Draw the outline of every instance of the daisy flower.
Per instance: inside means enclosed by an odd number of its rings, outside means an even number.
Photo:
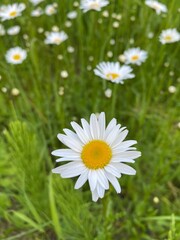
[[[109,3],[109,1],[107,0],[81,0],[81,4],[80,7],[83,11],[84,12],[88,12],[86,11],[93,10],[100,11],[102,7],[104,7],[108,5]]]
[[[8,50],[5,56],[7,62],[13,64],[20,64],[26,59],[27,55],[27,54],[26,50],[23,49],[19,47],[14,47],[16,48],[12,48]]]
[[[133,48],[129,49],[124,52],[125,62],[127,64],[132,64],[141,65],[142,62],[146,62],[144,61],[146,60],[148,55],[146,51],[142,50],[138,47],[139,48]]]
[[[59,32],[51,32],[47,35],[45,40],[45,44],[52,44],[59,45],[68,38],[67,34],[63,31]]]
[[[13,19],[19,16],[21,16],[21,13],[26,7],[24,3],[17,4],[19,3],[15,3],[13,4],[5,5],[1,8],[0,15],[2,21]]]
[[[42,8],[39,7],[35,9],[31,12],[31,16],[33,17],[37,17],[41,16],[44,12],[43,12]]]
[[[102,78],[110,81],[114,83],[119,83],[123,84],[123,81],[126,79],[130,79],[135,77],[135,76],[132,72],[132,68],[128,66],[122,65],[124,66],[120,66],[119,62],[100,62],[102,63],[98,64],[94,70],[95,75],[96,75]]]
[[[49,16],[53,15],[53,14],[57,13],[57,11],[53,4],[50,4],[46,6],[45,9],[45,14]]]
[[[180,33],[174,28],[175,29],[171,29],[163,30],[159,38],[160,42],[163,44],[171,43],[176,42],[178,42],[180,39]]]
[[[45,0],[28,0],[35,6],[44,1]]]
[[[68,13],[67,16],[69,19],[75,19],[77,16],[77,12],[76,11],[72,11]]]
[[[16,25],[17,26],[14,26],[8,29],[7,32],[8,35],[17,35],[20,31],[20,26]]]
[[[104,198],[105,190],[109,190],[109,181],[113,186],[118,194],[121,192],[120,184],[117,179],[121,177],[121,174],[135,175],[136,171],[125,163],[135,163],[134,159],[140,157],[141,153],[131,146],[137,143],[136,141],[132,140],[124,141],[128,133],[126,129],[119,124],[117,124],[117,121],[114,117],[106,127],[105,117],[105,113],[101,112],[98,118],[95,114],[91,114],[89,124],[85,119],[81,119],[82,127],[74,121],[71,124],[75,132],[68,129],[64,129],[65,134],[58,134],[58,138],[62,143],[68,147],[68,149],[59,149],[52,152],[52,155],[60,157],[55,161],[59,162],[70,161],[70,162],[54,169],[51,171],[54,173],[60,174],[62,178],[70,178],[79,176],[75,185],[75,189],[78,189],[84,185],[86,181],[88,181],[92,195],[92,200],[96,201],[100,198]]]
[[[163,4],[157,1],[152,0],[148,0],[144,2],[146,3],[145,4],[155,10],[158,15],[162,13],[161,12],[167,13],[165,12],[167,12],[167,8],[166,5]]]

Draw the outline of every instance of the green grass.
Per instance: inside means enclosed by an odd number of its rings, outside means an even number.
[[[180,240],[180,187],[179,147],[180,135],[177,125],[180,121],[179,114],[179,54],[180,48],[178,43],[163,45],[159,42],[158,37],[162,30],[169,28],[178,28],[180,19],[178,12],[179,0],[163,1],[169,9],[167,16],[157,15],[140,0],[132,1],[110,0],[111,4],[99,12],[92,11],[84,14],[77,7],[78,17],[72,21],[72,25],[69,29],[65,25],[67,13],[75,8],[72,1],[67,0],[61,1],[55,0],[59,5],[57,14],[49,17],[45,15],[38,18],[29,17],[33,7],[25,1],[28,6],[21,17],[2,23],[7,28],[17,24],[21,25],[21,33],[16,36],[1,36],[0,43],[0,74],[2,78],[0,82],[0,89],[6,86],[7,92],[0,91],[0,128],[1,132],[0,153],[0,239],[9,240],[14,239],[29,240],[33,239],[88,240],[117,240],[121,239],[140,240]],[[50,172],[55,165],[55,159],[50,154],[52,150],[62,147],[56,136],[64,128],[70,128],[70,121],[75,118],[78,123],[82,117],[88,119],[92,112],[98,113],[105,110],[108,122],[113,116],[117,118],[120,123],[129,129],[128,139],[136,139],[138,143],[137,147],[142,153],[142,157],[137,160],[133,167],[138,171],[135,176],[123,176],[120,180],[122,193],[118,196],[112,188],[106,194],[105,198],[95,203],[91,201],[91,193],[87,184],[80,190],[74,190],[75,179],[63,179]],[[94,68],[101,61],[117,61],[119,55],[129,48],[138,46],[147,51],[149,55],[147,60],[139,67],[133,67],[136,75],[135,79],[127,80],[124,85],[114,85],[110,82],[105,81],[94,75],[93,70],[88,71],[87,66]],[[44,44],[44,33],[40,34],[37,30],[41,27],[46,31],[50,31],[54,25],[65,31],[70,38],[59,46],[48,46]],[[28,49],[28,58],[20,65],[11,65],[5,62],[4,56],[8,48],[19,46]],[[120,27],[116,29],[112,27],[113,22],[118,21],[111,17],[112,12],[121,13]],[[104,91],[108,88],[113,90],[112,98],[105,98]],[[62,70],[68,71],[69,77],[65,80],[59,75]],[[20,91],[19,96],[12,96],[11,89],[17,87]],[[176,86],[176,92],[172,94],[167,90],[170,85]],[[72,46],[76,49],[74,53],[67,53],[67,46]],[[101,13],[105,10],[109,10],[110,17],[104,18]],[[63,85],[65,94],[61,97],[58,92]],[[153,40],[146,37],[150,31],[154,33]],[[113,58],[106,57],[108,50],[113,52]],[[111,38],[116,40],[116,45],[110,45]],[[63,55],[63,60],[56,59],[59,54]],[[23,38],[24,34],[28,34],[28,41]],[[130,20],[131,16],[135,16],[135,21]],[[89,61],[90,56],[94,57],[94,61]],[[134,44],[130,43],[129,39],[134,39]],[[11,2],[1,0],[2,4]],[[102,24],[98,23],[98,19],[102,19]],[[159,198],[159,202],[155,201],[154,197]],[[45,6],[45,2],[40,5]]]

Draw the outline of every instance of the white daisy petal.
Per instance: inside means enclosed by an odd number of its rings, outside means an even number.
[[[79,138],[84,144],[88,142],[89,140],[87,135],[86,137],[86,134],[84,130],[75,122],[71,122],[71,124],[73,128],[76,132]]]
[[[92,192],[94,191],[97,185],[97,178],[98,178],[96,170],[89,170],[88,177],[89,185]]]
[[[126,137],[128,133],[128,130],[123,130],[125,131],[121,132],[114,142],[113,141],[112,147],[115,148],[119,146]]]
[[[100,169],[97,170],[98,180],[99,184],[105,189],[108,189],[109,188],[109,184],[107,180],[106,176],[104,172],[104,170]]]
[[[74,188],[77,189],[81,188],[85,183],[87,181],[88,177],[88,169],[85,169],[81,174],[76,182],[76,183]]]
[[[106,123],[105,120],[105,113],[103,112],[101,113],[100,114],[98,119],[99,123],[100,137],[102,140],[104,135]]]
[[[102,198],[103,198],[105,193],[105,189],[99,184],[97,184],[97,193],[101,199]]]
[[[120,193],[121,192],[121,188],[119,183],[116,177],[111,174],[107,172],[105,173],[108,179],[115,189],[117,193]]]
[[[91,114],[90,119],[90,128],[91,134],[94,140],[95,139],[99,139],[100,132],[99,127],[99,126],[96,115],[95,114]]]
[[[94,202],[98,202],[97,201],[99,198],[99,196],[97,192],[97,189],[95,189],[92,193],[92,199]]]
[[[116,168],[123,174],[131,175],[135,175],[136,173],[136,171],[131,167],[125,164],[121,163],[112,163],[112,165]]]

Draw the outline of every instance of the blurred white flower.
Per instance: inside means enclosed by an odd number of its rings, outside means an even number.
[[[68,46],[67,50],[69,53],[73,53],[74,51],[74,47],[70,46]]]
[[[65,70],[63,70],[63,72],[62,70],[60,74],[62,78],[67,78],[68,76],[68,72]]]
[[[176,87],[174,86],[169,86],[168,91],[171,93],[175,93],[176,91]]]
[[[13,64],[20,64],[27,58],[27,54],[26,50],[23,49],[19,47],[14,47],[16,48],[12,48],[8,50],[5,56],[7,62]]]
[[[46,6],[45,9],[45,14],[49,16],[53,15],[53,14],[57,13],[57,11],[56,6],[55,8],[53,4],[50,4]]]
[[[108,51],[107,54],[108,57],[111,58],[113,57],[113,52],[112,51]]]
[[[157,1],[152,0],[148,0],[144,2],[146,3],[145,4],[155,10],[158,15],[162,13],[161,12],[167,13],[165,12],[167,12],[167,8],[166,5],[163,4]]]
[[[96,75],[102,78],[110,81],[114,83],[119,83],[123,84],[124,82],[124,80],[134,78],[135,76],[132,72],[132,68],[128,66],[122,65],[124,66],[120,66],[119,62],[100,62],[102,63],[98,64],[94,70],[95,75]]]
[[[105,17],[109,17],[109,12],[106,10],[107,11],[103,11],[102,16]]]
[[[114,117],[106,127],[105,113],[101,112],[98,117],[94,114],[91,114],[89,124],[85,119],[81,119],[82,127],[75,122],[70,122],[74,132],[68,129],[64,129],[65,134],[58,134],[58,139],[69,148],[63,149],[59,149],[52,152],[53,155],[58,157],[57,162],[69,161],[70,162],[56,168],[51,171],[58,174],[63,178],[70,178],[79,176],[75,185],[75,189],[80,189],[88,180],[92,196],[92,200],[96,201],[100,198],[104,198],[105,190],[109,190],[109,183],[111,183],[115,189],[117,193],[121,192],[120,184],[117,179],[121,177],[121,174],[135,175],[136,171],[131,167],[126,164],[129,163],[135,163],[134,158],[135,159],[141,156],[141,152],[137,151],[135,147],[131,147],[138,142],[133,140],[124,141],[128,133],[125,127],[121,127],[121,125],[116,123],[118,122]]]
[[[124,63],[126,59],[124,55],[122,53],[121,56],[120,54],[118,58],[119,60],[120,61]]]
[[[63,31],[59,32],[50,32],[46,37],[45,42],[44,40],[45,44],[52,44],[59,45],[66,40],[67,40],[68,37],[67,34]]]
[[[14,26],[8,29],[7,32],[8,35],[17,35],[20,31],[20,26],[16,25],[17,26]]]
[[[65,26],[69,28],[69,27],[73,26],[72,25],[71,21],[66,21],[65,24]]]
[[[159,38],[159,41],[163,44],[172,43],[180,41],[180,33],[174,28],[175,29],[171,29],[163,30]]]
[[[0,25],[0,36],[4,36],[6,33],[4,26],[1,24]]]
[[[77,16],[77,12],[76,11],[72,11],[68,13],[67,16],[69,19],[75,19]]]
[[[119,26],[119,22],[118,23],[117,21],[113,22],[113,26],[112,24],[113,28],[118,28]]]
[[[45,0],[28,0],[35,6],[44,1]]]
[[[14,96],[18,96],[20,93],[19,89],[15,88],[14,87],[11,91],[11,94]]]
[[[4,5],[3,6],[0,11],[0,17],[2,21],[13,19],[17,17],[23,15],[21,14],[22,12],[26,7],[24,3],[19,3],[21,4],[15,3],[14,4]]]
[[[43,12],[42,8],[38,7],[39,8],[35,9],[31,12],[31,16],[33,17],[37,17],[41,16],[44,12]]]
[[[107,89],[106,89],[104,93],[107,98],[111,98],[112,94],[112,90],[109,88]]]
[[[86,12],[90,10],[100,11],[102,7],[104,7],[108,5],[109,3],[109,1],[107,0],[81,0],[80,10],[81,9],[84,11],[82,12]]]
[[[124,52],[125,59],[125,63],[128,64],[132,64],[141,65],[142,62],[146,62],[144,61],[146,60],[148,55],[146,51],[142,50],[138,47],[139,48],[133,48],[129,49]]]

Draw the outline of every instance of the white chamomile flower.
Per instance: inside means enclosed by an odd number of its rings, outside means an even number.
[[[116,123],[118,122],[114,117],[106,127],[105,113],[101,112],[98,117],[94,114],[91,114],[89,124],[85,119],[81,119],[82,127],[74,121],[71,124],[75,132],[68,129],[64,129],[65,134],[58,134],[58,138],[62,143],[68,147],[68,149],[59,149],[52,152],[52,155],[60,157],[55,161],[59,162],[70,161],[70,162],[54,169],[51,171],[54,173],[60,174],[62,178],[70,178],[79,176],[75,185],[75,189],[78,189],[84,185],[86,181],[88,181],[92,195],[93,202],[98,200],[98,198],[104,198],[105,190],[109,190],[109,181],[113,186],[118,194],[121,192],[120,184],[117,179],[121,177],[121,174],[135,175],[136,171],[125,163],[135,163],[134,159],[140,157],[141,153],[131,146],[137,143],[135,140],[124,141],[128,133],[125,127],[121,127],[121,125]]]
[[[67,34],[63,31],[59,32],[51,32],[46,36],[45,43],[48,44],[52,44],[59,45],[63,42],[68,38]]]
[[[17,35],[20,31],[20,26],[16,25],[17,26],[14,26],[8,29],[7,32],[8,35]]]
[[[120,66],[119,62],[100,62],[102,63],[98,64],[94,70],[95,75],[96,75],[102,78],[110,81],[114,83],[119,83],[123,84],[123,82],[124,80],[134,78],[135,76],[132,72],[132,68],[128,66],[122,65],[124,66]]]
[[[180,41],[180,33],[174,28],[175,29],[171,29],[163,30],[159,38],[160,42],[163,44],[171,43]]]
[[[76,11],[72,11],[68,13],[67,16],[69,19],[75,19],[77,16],[77,12]]]
[[[31,16],[33,17],[37,17],[41,16],[44,12],[43,12],[42,8],[39,7],[35,9],[31,12]]]
[[[23,3],[17,4],[19,3],[15,3],[13,4],[5,5],[1,8],[0,15],[2,21],[13,19],[19,16],[21,16],[22,11],[26,8],[25,4]]]
[[[53,15],[53,14],[57,13],[56,6],[55,8],[53,4],[50,4],[46,6],[45,9],[45,14],[49,16]]]
[[[12,48],[8,50],[5,56],[7,62],[13,64],[20,64],[26,59],[27,55],[27,54],[26,50],[23,49],[19,47],[14,47],[16,48]]]
[[[109,3],[109,1],[107,0],[81,0],[81,3],[80,8],[84,11],[82,12],[86,12],[90,10],[100,11],[102,7],[104,7],[108,5]]]
[[[45,0],[28,0],[35,6],[44,1]]]
[[[142,62],[146,62],[144,61],[146,60],[148,55],[146,51],[142,50],[138,47],[139,48],[133,48],[129,49],[124,52],[125,59],[125,63],[128,64],[132,64],[141,65]]]
[[[167,12],[167,8],[166,5],[163,4],[157,1],[152,0],[149,0],[145,1],[145,4],[155,10],[158,15],[162,13],[160,12],[166,13]]]

